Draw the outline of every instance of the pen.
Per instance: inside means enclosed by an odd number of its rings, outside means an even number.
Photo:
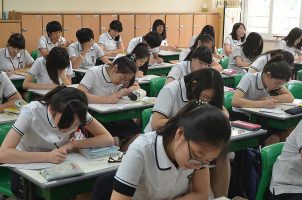
[[[59,147],[55,142],[54,145],[55,145],[58,150],[59,148]]]

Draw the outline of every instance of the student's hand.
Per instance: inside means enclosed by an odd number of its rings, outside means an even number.
[[[275,108],[278,102],[278,100],[270,98],[271,99],[267,99],[263,101],[263,106],[266,108]]]
[[[156,58],[156,63],[163,63],[163,59],[161,57],[157,57],[159,58]]]
[[[12,71],[6,71],[7,76],[9,77],[14,74],[14,70],[10,70]]]
[[[61,163],[66,160],[67,155],[67,151],[64,149],[62,148],[58,148],[60,149],[55,149],[50,152],[48,152],[48,157],[47,155],[48,159],[47,157],[48,162],[53,163],[57,163],[55,164]]]
[[[266,99],[271,99],[271,97],[266,96],[262,96],[258,99],[261,101],[268,100]]]
[[[119,94],[113,94],[109,96],[106,96],[104,97],[105,103],[112,104],[116,104],[119,100],[120,99],[118,95]]]
[[[138,77],[139,78],[144,76],[143,72],[139,70],[136,72],[136,77]]]
[[[74,148],[73,144],[74,140],[71,140],[71,141],[60,147],[60,149],[64,150],[65,152],[72,151]]]
[[[136,90],[140,88],[140,85],[139,87],[138,83],[135,82],[133,85],[128,88],[127,88],[129,92],[129,93],[133,91],[134,90]]]

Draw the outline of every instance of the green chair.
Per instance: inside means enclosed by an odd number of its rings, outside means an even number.
[[[297,80],[298,80],[302,81],[302,70],[299,70],[297,73]]]
[[[228,110],[229,114],[232,110],[232,100],[234,93],[235,92],[225,92],[224,97],[224,107]]]
[[[152,108],[148,108],[142,111],[142,132],[144,132],[144,130],[150,119],[152,112]]]
[[[300,82],[290,82],[286,84],[285,83],[285,87],[291,92],[294,97],[294,98],[298,99],[302,99],[302,83]]]
[[[0,167],[0,175],[1,173],[0,180],[0,194],[9,197],[14,196],[12,192],[11,191],[10,175],[10,171],[9,169],[4,167]],[[10,124],[2,125],[0,127],[0,143],[1,145],[6,135],[11,128],[12,124],[11,122]]]
[[[235,74],[234,77],[234,88],[236,88],[240,82],[242,78],[244,75],[245,74]]]
[[[223,69],[227,69],[228,67],[229,61],[229,57],[224,57],[224,58],[219,61],[221,62],[219,62]]]
[[[217,50],[218,54],[222,55],[223,51],[223,48],[218,48]]]
[[[37,50],[33,50],[31,53],[31,57],[35,60],[36,60],[38,55],[38,51]]]
[[[167,78],[163,76],[164,77],[159,77],[151,79],[150,82],[150,96],[153,97],[157,97],[158,94],[165,84]]]
[[[278,156],[281,154],[283,146],[284,146],[284,142],[280,142],[282,143],[278,143],[267,146],[263,148],[262,148],[261,152],[262,168],[262,173],[261,177],[256,196],[256,200],[262,200],[266,197],[264,196],[269,186],[272,174],[272,169],[275,162]]]

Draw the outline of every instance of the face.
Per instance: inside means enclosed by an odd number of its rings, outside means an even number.
[[[75,117],[75,119],[73,123],[70,127],[63,129],[59,129],[62,133],[67,134],[69,134],[75,131],[76,131],[80,124],[79,118],[77,117]],[[53,122],[57,128],[60,121],[62,114],[63,113],[56,112],[58,113],[54,113],[51,109],[50,107],[50,112],[53,118]]]
[[[205,89],[207,90],[203,90],[200,94],[199,100],[200,100],[204,102],[209,102],[214,100],[215,94],[214,90],[212,89]]]
[[[196,58],[193,58],[191,62],[191,70],[192,72],[205,68],[209,67],[209,64],[206,63]]]
[[[131,80],[135,75],[136,74],[128,73],[127,74],[119,73],[117,70],[117,65],[113,66],[113,72],[110,77],[113,84],[117,85],[122,84],[124,84]]]
[[[114,38],[118,36],[120,32],[119,32],[115,30],[111,30],[110,28],[109,33],[112,38]]]
[[[298,46],[296,45],[298,44],[301,42],[302,36],[302,34],[301,37],[296,40],[295,39],[294,46]]]
[[[243,37],[245,33],[245,29],[243,25],[240,25],[238,29],[237,28],[236,33],[237,37]]]
[[[148,61],[148,57],[145,58],[137,59],[136,60],[136,65],[138,68],[142,66]]]
[[[270,91],[276,90],[282,87],[286,82],[285,80],[278,79],[271,77],[271,75],[269,72],[264,75],[264,84],[269,92]]]
[[[15,57],[18,53],[21,53],[19,52],[23,49],[15,48],[10,46],[9,48],[8,46],[9,55],[10,53],[11,57]]]
[[[61,31],[58,31],[50,33],[50,39],[53,41],[51,42],[55,42],[59,41],[60,37],[61,37],[62,33]]]
[[[156,31],[161,34],[162,34],[164,30],[164,26],[163,25],[159,25],[156,27]]]

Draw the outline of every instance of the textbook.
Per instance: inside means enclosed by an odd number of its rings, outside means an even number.
[[[77,176],[84,174],[84,172],[77,163],[61,163],[49,168],[43,169],[40,172],[41,175],[48,181],[70,177]]]
[[[23,106],[27,104],[28,103],[23,100],[17,100],[15,103],[15,107],[11,107],[3,109],[3,110],[5,113],[9,113],[20,114],[20,111],[22,107]]]
[[[111,147],[95,148],[91,148],[81,149],[79,150],[80,154],[81,154],[88,158],[93,159],[98,159],[107,157],[111,155],[119,152],[119,147],[117,146],[109,146]]]

